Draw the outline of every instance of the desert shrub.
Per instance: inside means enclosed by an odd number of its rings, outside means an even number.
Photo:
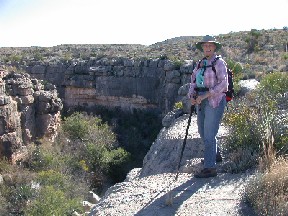
[[[22,54],[11,54],[13,55],[4,58],[4,62],[6,62],[6,63],[10,61],[13,62],[20,62],[23,58],[24,57],[20,55]]]
[[[84,112],[80,113],[81,112],[76,112],[74,113],[68,117],[64,118],[63,125],[62,123],[63,130],[67,135],[70,139],[74,140],[78,139],[86,141],[90,141],[96,144],[105,146],[108,148],[110,148],[116,145],[116,137],[112,130],[111,129],[108,124],[102,122],[100,118],[90,115]]]
[[[283,55],[282,53],[282,59],[287,60],[288,60],[288,53],[284,53]]]
[[[238,173],[252,168],[256,168],[258,160],[258,155],[254,153],[254,150],[248,147],[246,148],[238,148],[230,152],[226,158],[228,162],[225,163],[222,168],[225,172],[232,173]]]
[[[168,56],[168,57],[172,62],[174,66],[175,69],[177,70],[181,69],[180,68],[184,63],[184,61],[179,59],[178,56]]]
[[[42,171],[38,173],[37,178],[35,178],[35,180],[40,186],[40,188],[46,186],[53,186],[55,189],[60,190],[70,199],[79,199],[79,200],[84,198],[84,194],[88,192],[88,187],[85,182],[85,178],[81,178],[80,176],[76,178],[70,174],[69,173],[65,173],[55,170],[49,170],[45,171]]]
[[[28,216],[41,215],[72,215],[72,213],[76,210],[80,213],[82,208],[81,204],[81,200],[74,198],[67,197],[65,193],[61,190],[53,187],[54,186],[45,186],[40,188],[36,197],[27,207],[24,212],[26,213],[24,214]]]
[[[35,147],[32,151],[30,156],[26,162],[27,168],[28,166],[31,170],[38,171],[39,171],[43,169],[47,169],[50,165],[52,162],[53,164],[55,158],[54,157],[53,152],[48,152],[41,146],[33,146]]]
[[[110,177],[114,182],[118,182],[124,180],[126,175],[129,170],[127,170],[127,164],[130,160],[130,155],[127,151],[122,148],[109,149],[102,145],[96,145],[92,143],[86,143],[86,149],[82,152],[81,159],[78,164],[83,168],[81,169],[86,169],[90,171],[102,173]]]
[[[48,171],[43,171],[39,172],[37,177],[37,181],[41,186],[50,185],[51,185],[58,189],[63,189],[63,190],[67,189],[68,185],[68,176],[54,170],[46,170]]]
[[[45,170],[64,170],[68,168],[66,167],[71,165],[67,164],[67,154],[66,156],[64,152],[61,152],[61,148],[59,146],[57,142],[53,143],[52,143],[48,140],[42,139],[44,140],[40,140],[36,141],[37,144],[33,143],[28,146],[28,156],[23,163],[26,169],[27,167],[29,170],[39,172]]]
[[[0,194],[7,202],[7,212],[24,215],[45,215],[50,214],[45,210],[49,209],[57,215],[67,215],[71,214],[73,209],[79,209],[81,203],[84,199],[84,195],[89,191],[89,186],[86,181],[85,175],[76,175],[77,173],[72,173],[69,162],[73,160],[73,155],[68,155],[64,152],[59,151],[60,149],[50,143],[43,141],[39,141],[37,145],[33,146],[28,150],[30,157],[26,160],[21,162],[23,166],[17,168],[17,172],[11,165],[4,186],[0,188]],[[61,196],[54,199],[60,199],[56,202],[52,201],[54,196],[59,196]],[[64,209],[60,209],[62,205]],[[41,214],[44,210],[45,214]]]
[[[21,210],[24,211],[26,215],[51,215],[70,215],[73,210],[81,211],[81,203],[84,199],[84,194],[86,194],[89,189],[85,182],[78,177],[73,176],[70,174],[60,169],[58,170],[45,170],[39,171],[31,181],[29,185],[22,186],[20,189],[22,189],[21,193],[23,198],[27,201],[29,198],[29,205],[21,205],[25,207]],[[25,190],[26,197],[23,195]]]
[[[128,171],[127,165],[130,160],[130,154],[122,148],[119,148],[116,140],[116,136],[107,123],[103,123],[101,119],[98,117],[77,112],[66,118],[63,124],[63,131],[68,134],[69,137],[73,137],[77,140],[72,140],[68,145],[73,148],[65,147],[65,151],[68,151],[74,154],[73,161],[70,162],[75,172],[80,170],[88,172],[97,172],[101,175],[109,176],[114,182],[123,181]],[[71,136],[76,128],[81,128],[82,132],[81,133],[82,140],[76,139],[76,136]]]
[[[273,148],[278,152],[287,153],[288,149],[288,134],[287,129],[288,119],[287,114],[283,113],[281,110],[284,105],[284,108],[286,103],[287,105],[287,100],[283,94],[288,92],[288,73],[281,73],[278,72],[274,73],[268,74],[261,80],[258,93],[260,101],[258,102],[263,104],[262,108],[265,112],[262,116],[263,121],[266,123],[264,129],[266,133],[268,128],[273,138]]]
[[[286,79],[276,74],[272,74],[265,77],[260,83],[260,88],[249,94],[244,98],[240,98],[231,103],[228,110],[225,114],[223,120],[225,124],[229,126],[230,132],[224,145],[226,149],[230,154],[247,149],[250,151],[252,156],[258,154],[266,160],[268,165],[272,157],[270,157],[273,151],[277,152],[278,154],[287,152],[288,148],[287,143],[288,136],[286,126],[288,121],[287,119],[287,115],[283,115],[279,109],[279,98],[281,98],[281,93],[288,92],[287,84],[281,81],[275,82],[280,79]]]
[[[258,173],[255,178],[251,180],[245,189],[245,197],[247,200],[253,207],[256,211],[257,215],[287,215],[288,209],[288,180],[287,176],[288,168],[288,164],[287,159],[280,158],[264,173]]]
[[[9,163],[6,158],[2,158],[4,159],[0,159],[0,173],[9,172],[7,171],[11,170],[11,167]]]
[[[288,91],[288,74],[284,72],[285,73],[278,72],[274,72],[276,73],[272,73],[268,74],[261,79],[260,86],[260,90],[265,90],[265,92],[269,92],[270,95],[275,96],[278,94],[282,94]]]
[[[86,139],[87,135],[88,137],[89,129],[89,118],[85,115],[83,113],[75,112],[70,116],[65,118],[63,123],[62,125],[64,132],[66,132],[68,137],[71,139]]]
[[[114,182],[118,182],[120,180],[124,180],[126,176],[128,170],[127,169],[127,164],[130,160],[131,155],[130,154],[130,153],[126,151],[122,148],[118,148],[110,151],[106,150],[103,153],[101,160],[101,168],[112,178]]]
[[[228,152],[234,151],[238,149],[244,149],[248,148],[254,151],[257,151],[261,143],[260,139],[261,135],[257,123],[257,110],[252,106],[250,106],[248,101],[242,98],[237,99],[230,103],[227,112],[225,112],[223,120],[224,124],[229,126],[230,133],[227,138],[225,147]]]
[[[1,174],[3,175],[4,182],[0,185],[0,202],[5,202],[0,208],[2,214],[2,210],[4,212],[9,212],[9,213],[13,212],[17,214],[22,214],[24,209],[27,204],[27,203],[33,196],[35,191],[31,184],[34,177],[34,174],[29,172],[26,170],[21,170],[15,166],[11,165],[11,169],[9,172]]]

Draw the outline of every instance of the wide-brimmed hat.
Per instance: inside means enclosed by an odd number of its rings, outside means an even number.
[[[207,35],[203,37],[202,41],[196,43],[196,48],[200,50],[201,51],[203,51],[202,46],[202,44],[208,42],[213,43],[217,46],[216,47],[215,51],[217,51],[222,47],[221,43],[217,42],[215,38],[213,36]]]

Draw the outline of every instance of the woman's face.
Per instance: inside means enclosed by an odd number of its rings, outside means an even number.
[[[205,42],[207,43],[203,43],[202,46],[203,52],[204,50],[204,55],[209,58],[209,57],[213,56],[216,48],[216,45],[215,44],[210,42]]]

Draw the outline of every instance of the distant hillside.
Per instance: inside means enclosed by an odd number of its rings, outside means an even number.
[[[98,59],[105,58],[121,57],[133,59],[139,59],[143,58],[147,59],[164,58],[180,61],[190,59],[196,60],[201,58],[201,53],[194,47],[197,41],[201,40],[202,36],[181,36],[153,44],[148,46],[137,44],[87,44],[83,45],[73,44],[67,44],[50,47],[38,47],[0,48],[0,63],[5,64],[27,64],[27,62],[40,61],[44,61],[48,62],[53,61],[60,61],[66,63],[76,59],[87,60],[92,57]],[[226,34],[221,34],[215,37],[222,43],[223,47],[220,53],[224,58],[229,58],[235,61],[242,63],[245,72],[253,70],[257,72],[288,71],[288,30],[284,28],[282,29],[260,30],[255,30],[239,32],[233,32]]]

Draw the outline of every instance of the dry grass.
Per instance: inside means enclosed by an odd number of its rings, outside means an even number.
[[[258,175],[251,181],[246,189],[247,200],[252,204],[258,215],[287,215],[288,209],[288,159],[280,158],[274,161],[274,162],[266,172]]]
[[[274,148],[274,139],[271,128],[267,127],[265,140],[263,140],[263,155],[260,159],[259,164],[259,173],[254,180],[253,179],[246,189],[247,200],[251,203],[255,210],[259,215],[287,215],[288,209],[288,160],[282,157],[276,158],[276,152]]]

